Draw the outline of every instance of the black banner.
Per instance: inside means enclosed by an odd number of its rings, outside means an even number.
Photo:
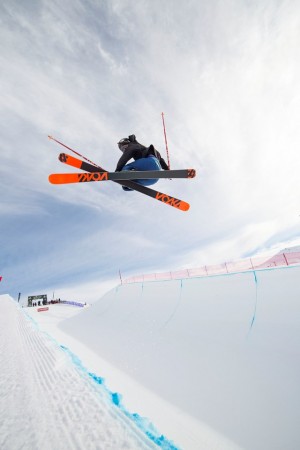
[[[44,295],[28,296],[28,306],[30,307],[32,306],[32,302],[36,300],[42,300],[42,304],[44,305],[47,304],[47,294],[42,294]]]

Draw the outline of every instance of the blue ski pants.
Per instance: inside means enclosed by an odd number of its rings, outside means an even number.
[[[128,164],[123,167],[122,171],[126,171],[135,170],[139,171],[156,170],[162,170],[162,169],[159,162],[157,158],[153,156],[147,156],[149,157],[139,159]],[[138,179],[140,180],[135,180],[135,182],[145,186],[147,186],[155,184],[160,179]]]

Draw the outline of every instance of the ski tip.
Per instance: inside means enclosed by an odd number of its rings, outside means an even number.
[[[57,184],[53,181],[53,176],[51,173],[48,177],[48,179],[49,183],[53,184]]]
[[[59,174],[50,174],[48,177],[48,179],[49,183],[57,185],[58,184],[64,184],[63,175]]]
[[[53,140],[53,137],[49,135],[48,134],[48,138]]]
[[[183,211],[188,211],[190,209],[190,205],[187,203],[183,201],[181,201],[180,209]]]

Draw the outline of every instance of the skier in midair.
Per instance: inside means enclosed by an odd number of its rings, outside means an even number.
[[[138,142],[135,135],[131,135],[127,138],[123,138],[118,142],[118,146],[123,154],[119,160],[115,171],[120,171],[127,170],[125,171],[135,170],[139,171],[156,170],[169,170],[169,167],[159,153],[152,144],[148,148]],[[140,179],[135,181],[145,186],[155,184],[159,179]],[[123,190],[132,190],[124,186],[123,186]],[[134,159],[134,162],[128,163],[130,159]]]

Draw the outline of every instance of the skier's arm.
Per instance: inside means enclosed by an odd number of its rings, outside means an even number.
[[[125,165],[133,156],[133,149],[127,148],[124,152],[123,154],[119,160],[117,164],[116,170],[114,171],[121,171]]]
[[[167,170],[169,170],[169,168],[167,164],[163,158],[161,156],[159,161],[162,168],[162,169]]]
[[[157,158],[163,170],[169,170],[169,168],[167,164],[163,158],[161,156],[160,152],[151,144],[148,148],[148,154],[153,155]]]

